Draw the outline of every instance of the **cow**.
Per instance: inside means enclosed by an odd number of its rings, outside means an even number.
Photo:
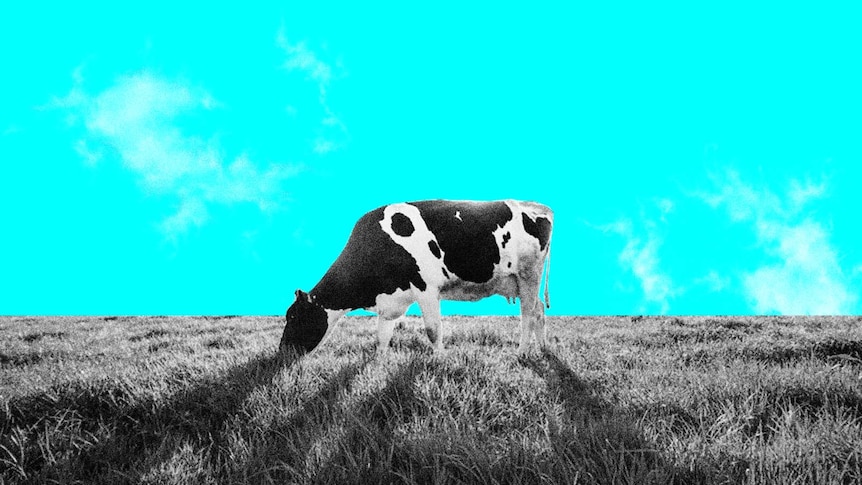
[[[443,326],[439,300],[476,301],[492,295],[502,295],[510,301],[520,298],[521,322],[519,353],[528,352],[532,333],[541,347],[545,345],[545,306],[550,307],[548,285],[550,241],[553,223],[553,211],[538,203],[513,200],[479,201],[430,200],[387,205],[368,212],[358,220],[342,252],[313,289],[307,293],[299,289],[295,290],[295,300],[286,313],[286,323],[280,345],[281,352],[293,351],[303,354],[319,347],[331,334],[337,322],[350,310],[363,309],[378,313],[377,336],[379,352],[388,348],[396,322],[413,302],[418,302],[429,338],[435,351],[443,350]],[[539,296],[543,271],[545,278],[544,306]]]

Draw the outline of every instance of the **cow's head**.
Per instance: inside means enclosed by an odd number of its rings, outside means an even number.
[[[296,300],[288,309],[286,313],[286,323],[280,345],[281,352],[292,350],[300,354],[312,351],[321,341],[326,333],[328,326],[328,316],[326,310],[318,304],[306,293],[301,290],[295,290]]]

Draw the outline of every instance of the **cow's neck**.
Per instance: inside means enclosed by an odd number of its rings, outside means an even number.
[[[328,279],[325,277],[308,293],[314,302],[322,306],[326,312],[327,316],[327,329],[321,341],[316,348],[321,348],[323,343],[328,340],[337,324],[346,313],[354,308],[339,308],[339,303],[334,296],[338,295],[343,289],[336,286]]]
[[[357,283],[355,278],[340,277],[339,275],[332,272],[327,272],[317,285],[309,292],[314,301],[328,311],[343,311],[342,315],[348,311],[364,307],[360,302],[355,300],[354,296],[360,293],[358,288],[354,287]]]

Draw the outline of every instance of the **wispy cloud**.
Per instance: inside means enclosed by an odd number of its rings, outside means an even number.
[[[307,48],[304,42],[299,42],[292,45],[288,40],[283,29],[277,35],[277,43],[284,50],[287,55],[287,59],[283,65],[290,70],[299,70],[307,73],[309,78],[313,79],[318,83],[321,96],[325,97],[327,89],[332,77],[332,70],[330,66],[324,62],[318,59],[316,55]]]
[[[186,83],[157,76],[145,71],[119,78],[114,84],[96,95],[89,95],[83,91],[81,72],[75,71],[75,87],[63,98],[54,100],[53,106],[66,109],[72,123],[82,122],[87,136],[77,142],[74,148],[87,163],[94,164],[104,157],[106,148],[115,151],[126,168],[136,175],[143,188],[151,194],[177,197],[177,212],[167,217],[160,226],[167,236],[173,237],[192,226],[200,226],[208,220],[208,208],[213,204],[252,203],[264,210],[277,206],[284,196],[284,183],[298,172],[294,165],[270,164],[263,169],[242,154],[231,159],[226,156],[214,133],[207,137],[188,134],[183,131],[178,120],[181,116],[204,113],[217,107],[219,103],[205,90]]]
[[[790,181],[790,187],[788,191],[788,196],[792,207],[798,210],[810,201],[825,196],[827,188],[827,183],[826,179],[821,180],[819,183],[815,184],[809,180],[802,182],[794,179]]]
[[[20,132],[21,132],[21,128],[17,125],[16,124],[12,124],[10,125],[9,125],[0,132],[0,136],[8,136],[16,134]]]
[[[671,213],[675,209],[675,205],[672,200],[666,198],[656,199],[656,204],[660,211],[660,218],[662,222],[667,222],[666,216]]]
[[[703,276],[694,280],[695,284],[703,285],[707,286],[710,291],[715,292],[720,292],[729,287],[731,283],[731,279],[726,276],[722,276],[717,270],[711,270]]]
[[[313,151],[318,154],[325,154],[340,149],[347,142],[349,135],[347,128],[338,115],[333,111],[328,100],[328,96],[330,85],[334,77],[332,65],[320,59],[317,54],[306,46],[305,42],[290,42],[283,28],[277,34],[276,43],[284,52],[286,57],[283,67],[289,71],[304,73],[307,79],[317,83],[320,112],[320,120]],[[288,112],[295,115],[297,110],[296,106],[286,106]],[[337,62],[336,68],[340,66]]]
[[[183,232],[190,226],[202,226],[208,218],[208,213],[205,205],[201,200],[194,198],[186,198],[181,201],[177,212],[164,220],[160,226],[163,232],[171,235]]]
[[[814,199],[826,196],[827,188],[825,181],[819,183],[792,181],[783,197],[764,187],[758,188],[743,182],[736,171],[727,171],[723,176],[712,177],[719,189],[715,193],[701,194],[701,198],[714,208],[724,207],[733,221],[750,223],[769,262],[743,275],[743,287],[756,313],[802,314],[849,314],[855,309],[856,297],[849,287],[850,283],[839,263],[840,258],[830,241],[830,234],[821,223],[805,212],[806,205]]]
[[[75,143],[74,148],[76,152],[81,156],[88,165],[94,166],[100,161],[103,155],[100,149],[95,150],[95,151],[90,148],[86,140],[80,139]]]
[[[637,230],[631,219],[623,218],[610,224],[593,226],[606,233],[616,234],[625,238],[625,245],[619,255],[618,260],[621,266],[638,280],[643,293],[644,305],[638,310],[645,314],[649,311],[648,304],[657,305],[660,313],[664,314],[668,312],[670,305],[670,300],[682,291],[674,283],[671,277],[662,269],[659,257],[659,251],[663,243],[656,221],[646,217],[643,211],[638,225],[643,227]],[[656,201],[660,222],[665,223],[667,215],[672,211],[674,206],[672,201],[668,199],[661,199]]]
[[[325,139],[321,137],[315,140],[313,151],[318,154],[325,154],[330,152],[336,149],[336,145],[332,141]]]

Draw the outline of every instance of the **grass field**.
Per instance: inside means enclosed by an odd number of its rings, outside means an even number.
[[[523,358],[516,355],[518,319],[450,317],[446,352],[432,354],[419,318],[408,318],[395,334],[389,354],[375,355],[375,318],[347,318],[323,350],[299,361],[275,355],[284,322],[282,317],[190,318],[177,317],[39,318],[0,317],[0,482],[181,483],[859,483],[862,479],[862,322],[856,318],[642,318],[549,317],[551,347]]]

